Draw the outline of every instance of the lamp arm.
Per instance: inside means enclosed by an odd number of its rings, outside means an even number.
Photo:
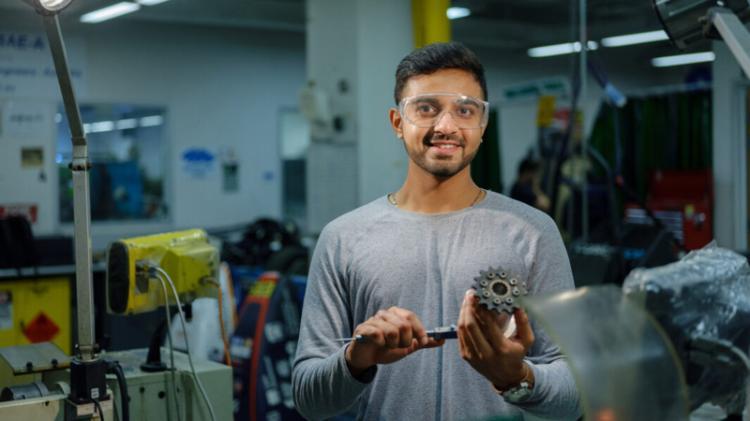
[[[710,8],[708,14],[708,20],[721,36],[738,62],[747,77],[750,78],[750,34],[734,12],[728,9],[720,7]]]
[[[83,361],[94,360],[96,352],[94,332],[94,317],[91,244],[90,231],[90,206],[88,173],[90,166],[88,159],[87,144],[79,110],[75,97],[67,61],[67,56],[57,14],[42,15],[64,104],[72,136],[73,150],[73,158],[70,166],[72,173],[74,192],[74,230],[76,274],[77,332],[77,350]]]

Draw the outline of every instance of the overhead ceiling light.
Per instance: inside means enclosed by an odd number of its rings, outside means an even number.
[[[617,47],[658,41],[669,40],[668,34],[663,30],[656,30],[658,31],[653,31],[638,33],[616,36],[609,37],[601,39],[601,44],[605,47]]]
[[[150,116],[142,117],[140,120],[140,126],[143,127],[149,127],[158,126],[162,124],[163,124],[163,117],[159,115],[152,115],[154,116]]]
[[[470,16],[471,12],[470,9],[463,7],[449,7],[446,11],[446,15],[449,19],[453,20],[454,19],[458,19]]]
[[[121,2],[110,6],[87,13],[81,16],[80,21],[86,23],[98,23],[140,10],[140,5],[136,3],[126,2]]]
[[[650,61],[654,67],[666,67],[682,65],[705,62],[710,62],[715,60],[715,53],[708,51],[710,52],[705,52],[688,54],[668,56],[654,58]]]
[[[144,6],[152,6],[166,2],[167,0],[137,0],[138,3]]]
[[[117,121],[115,125],[116,129],[121,130],[132,129],[137,127],[138,125],[138,120],[133,118],[129,118],[131,119],[122,119]]]
[[[535,47],[528,50],[528,56],[536,58],[575,53],[581,51],[581,42],[572,42],[570,43],[565,43],[545,46]],[[588,50],[595,50],[598,48],[598,44],[594,41],[587,41]]]

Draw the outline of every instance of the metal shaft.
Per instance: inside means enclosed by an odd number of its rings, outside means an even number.
[[[73,150],[73,158],[71,164],[74,192],[74,236],[76,271],[77,341],[80,358],[84,361],[95,360],[95,351],[92,267],[90,230],[90,206],[88,176],[89,163],[85,136],[79,110],[73,89],[67,61],[67,56],[57,15],[43,16],[45,27],[72,136]]]
[[[588,40],[587,27],[587,0],[580,0],[579,5],[580,55],[579,72],[580,70],[579,103],[580,110],[584,111],[586,102],[588,72],[587,59]],[[588,193],[587,168],[583,170],[582,189],[582,237],[584,242],[588,242],[589,233],[588,200]],[[581,138],[581,153],[584,160],[588,159],[588,142],[585,130],[585,115],[583,115],[580,122]],[[575,117],[577,110],[571,110]],[[577,123],[577,117],[572,120]]]
[[[746,28],[734,12],[725,8],[712,8],[709,12],[709,18],[736,59],[747,77],[750,78],[750,34]]]

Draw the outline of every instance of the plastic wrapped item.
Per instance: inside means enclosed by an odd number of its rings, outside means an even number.
[[[644,308],[656,319],[670,337],[684,369],[689,390],[691,408],[696,408],[707,401],[721,406],[730,414],[740,414],[744,405],[750,345],[750,268],[746,258],[730,250],[710,245],[703,249],[692,252],[679,261],[665,266],[649,269],[635,269],[624,281],[623,290],[627,297],[642,303]]]
[[[524,304],[531,317],[560,348],[567,358],[579,390],[584,419],[596,421],[625,420],[685,420],[689,411],[687,388],[677,356],[668,338],[650,315],[624,295],[619,288],[611,284],[574,290],[551,296],[537,296],[524,299]]]

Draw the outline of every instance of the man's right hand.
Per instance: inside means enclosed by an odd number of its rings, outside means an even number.
[[[413,312],[397,307],[392,307],[386,310],[380,310],[372,317],[356,327],[353,336],[362,335],[366,340],[359,342],[353,340],[346,349],[346,361],[353,376],[357,377],[371,367],[378,364],[388,364],[399,360],[420,349],[442,346],[446,340],[436,340],[427,336],[426,331],[420,320]]]

